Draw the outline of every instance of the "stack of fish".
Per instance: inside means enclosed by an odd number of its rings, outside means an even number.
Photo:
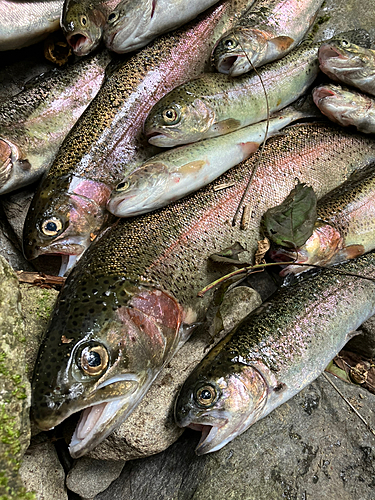
[[[26,88],[21,97],[28,107],[22,131],[10,126],[18,112],[11,101],[0,109],[0,152],[3,193],[32,181],[44,169],[50,167],[41,182],[29,210],[24,229],[24,253],[29,260],[45,254],[63,255],[62,273],[73,268],[62,291],[40,350],[33,381],[33,417],[41,429],[50,429],[75,412],[83,410],[69,449],[75,458],[87,453],[128,417],[146,393],[158,373],[218,301],[213,290],[198,298],[199,291],[232,269],[230,262],[219,265],[209,260],[211,255],[239,243],[247,260],[253,257],[260,234],[260,221],[265,211],[283,200],[298,179],[311,185],[319,197],[326,196],[320,203],[316,231],[334,233],[335,249],[322,259],[324,264],[358,256],[374,248],[373,234],[363,236],[362,207],[373,207],[373,166],[375,159],[375,139],[324,123],[300,124],[279,133],[283,127],[301,118],[316,116],[317,111],[298,101],[316,79],[319,70],[318,43],[302,40],[315,19],[322,0],[231,0],[196,2],[101,0],[65,1],[61,23],[68,41],[78,56],[90,53],[103,39],[108,48],[123,53],[141,48],[159,35],[191,20],[187,26],[159,38],[140,51],[108,66],[103,86],[89,106],[74,97],[74,107],[63,110],[66,127],[62,130],[59,100],[64,99],[50,77],[43,79],[30,98]],[[351,332],[375,312],[375,286],[372,281],[326,271],[279,292],[212,350],[187,380],[176,403],[176,422],[203,431],[198,454],[217,450],[317,377],[350,337]],[[105,51],[65,69],[57,81],[72,79],[93,98],[97,84],[87,85],[85,75],[100,83],[110,56]],[[356,45],[366,34],[350,32],[327,42],[320,48],[320,66],[339,78],[327,61],[341,47],[373,52]],[[375,255],[369,254],[340,267],[340,271],[374,278]],[[257,170],[243,203],[253,208],[246,230],[231,224],[251,174]],[[43,127],[57,130],[45,151],[40,142]],[[40,125],[46,106],[56,121]],[[317,89],[314,94],[315,102],[323,102],[328,92]],[[347,224],[330,210],[336,203]],[[210,72],[210,57],[222,74]],[[126,217],[113,223],[106,206],[114,215]],[[30,171],[21,180],[14,169]],[[362,91],[371,92],[368,82],[361,81]],[[322,263],[315,256],[302,262]],[[266,137],[267,142],[262,152],[257,150]],[[165,152],[158,148],[181,146]],[[68,124],[67,113],[76,119]],[[262,66],[256,74],[248,70]],[[212,7],[194,20],[198,13]]]

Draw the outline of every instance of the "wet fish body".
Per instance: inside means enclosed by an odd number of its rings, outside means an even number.
[[[258,67],[284,56],[297,46],[312,25],[323,0],[258,0],[251,8],[242,15],[236,26],[229,31],[217,42],[212,55],[214,63],[219,72],[233,76],[238,76],[251,70],[253,66]]]
[[[104,438],[129,415],[140,401],[152,380],[184,340],[197,322],[203,321],[212,301],[213,291],[201,298],[196,295],[201,289],[232,268],[208,261],[210,255],[238,243],[245,249],[240,258],[251,259],[257,245],[261,217],[266,210],[283,199],[293,186],[296,178],[313,186],[319,197],[339,185],[357,168],[362,168],[375,158],[375,142],[370,137],[347,133],[331,126],[312,124],[292,127],[267,143],[253,186],[244,202],[253,208],[247,231],[232,226],[231,222],[251,172],[258,160],[258,153],[226,173],[210,185],[189,196],[155,212],[137,217],[131,220],[121,219],[98,238],[70,274],[54,311],[50,326],[42,343],[33,379],[33,417],[41,429],[48,429],[58,424],[73,413],[83,410],[80,423],[74,434],[70,450],[75,457],[85,454]],[[226,189],[214,189],[222,184],[233,185]]]
[[[296,260],[296,265],[288,265],[280,274],[285,276],[290,273],[296,274],[307,270],[309,267],[297,265],[300,263],[324,266],[336,264],[359,256],[374,249],[375,243],[375,163],[361,171],[353,174],[346,182],[323,197],[317,204],[317,218],[314,231],[312,235],[303,246],[297,249],[298,254],[283,249],[275,250],[272,258],[286,260]]]
[[[94,56],[62,69],[56,69],[35,79],[27,85],[25,89],[14,97],[3,102],[0,107],[0,195],[36,181],[49,167],[65,137],[100,89],[104,79],[105,69],[110,60],[109,54],[105,51]]]
[[[159,35],[177,28],[193,19],[202,12],[217,3],[217,0],[194,0],[187,2],[184,0],[159,0],[156,2],[153,0],[122,0],[109,14],[104,30],[104,40],[107,47],[112,50],[118,53],[124,53],[133,51],[142,48]]]
[[[335,274],[328,270],[322,270],[320,275],[302,281],[295,285],[278,291],[269,302],[265,303],[247,318],[237,330],[231,333],[212,349],[187,378],[176,401],[175,416],[178,425],[202,431],[202,438],[195,451],[199,455],[217,451],[256,422],[299,392],[321,374],[329,362],[355,333],[356,329],[375,312],[375,283],[362,278]],[[375,255],[372,253],[337,267],[342,272],[348,272],[375,278]]]
[[[0,51],[16,49],[22,48],[37,42],[42,39],[50,32],[57,30],[59,26],[59,20],[61,13],[63,4],[63,0],[54,0],[33,2],[23,1],[1,0],[0,9]]]
[[[128,165],[144,161],[156,153],[156,149],[148,145],[142,133],[143,122],[154,103],[175,86],[202,73],[207,67],[210,52],[217,35],[232,25],[235,10],[246,7],[247,2],[232,3],[226,0],[179,32],[161,37],[148,47],[108,70],[106,80],[97,96],[64,141],[47,175],[43,180],[33,200],[25,223],[24,238],[24,251],[27,258],[32,259],[46,253],[62,255],[68,270],[90,244],[105,223],[108,216],[105,207],[111,192],[128,171]]]
[[[337,37],[322,44],[319,50],[319,61],[321,70],[333,80],[355,87],[363,91],[375,96],[375,51],[370,48],[371,41],[368,36],[368,33],[363,30],[357,30],[358,34],[357,39],[352,40],[351,38],[343,37]]]
[[[145,132],[151,144],[162,147],[168,147],[197,141],[225,134],[267,118],[267,109],[263,87],[257,74],[245,75],[234,79],[224,74],[205,74],[200,77],[178,87],[162,98],[152,109],[145,123]],[[276,112],[294,101],[305,92],[315,79],[319,71],[317,57],[318,45],[305,42],[305,44],[289,54],[282,60],[263,67],[259,71],[267,93],[270,114]]]
[[[128,217],[142,214],[160,208],[189,194],[203,187],[226,171],[244,160],[251,154],[258,150],[259,145],[264,141],[267,126],[267,122],[260,122],[223,136],[175,148],[159,154],[147,161],[127,176],[117,187],[113,192],[107,206],[108,210],[113,214],[120,217]],[[268,138],[278,133],[282,128],[299,119],[308,117],[308,113],[299,111],[291,106],[270,119],[267,134]]]
[[[318,87],[314,89],[313,94],[314,101],[322,113],[328,117],[332,121],[342,126],[355,126],[360,132],[369,133],[375,133],[375,99],[367,95],[357,92],[352,89],[344,88],[338,85],[326,84]]]
[[[107,21],[108,13],[117,6],[120,0],[65,0],[60,23],[67,40],[76,55],[81,56],[86,55],[97,47],[101,41],[103,33],[103,29]]]

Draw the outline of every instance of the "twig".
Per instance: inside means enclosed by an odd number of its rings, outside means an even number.
[[[349,406],[352,410],[360,419],[366,426],[369,431],[375,436],[375,431],[364,418],[355,408],[332,381],[323,371],[323,375],[325,378]]]

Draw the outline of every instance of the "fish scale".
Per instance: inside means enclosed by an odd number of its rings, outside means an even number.
[[[267,143],[255,178],[246,200],[254,208],[247,231],[232,226],[232,219],[250,174],[260,157],[256,154],[205,188],[165,208],[130,220],[122,219],[99,236],[69,276],[52,317],[51,324],[43,340],[33,379],[33,415],[38,425],[45,429],[51,428],[73,413],[83,409],[88,421],[93,407],[114,398],[103,414],[109,414],[109,406],[127,402],[126,407],[114,410],[110,423],[101,422],[80,445],[75,437],[70,452],[77,457],[91,449],[125,419],[137,405],[162,367],[173,355],[196,323],[203,321],[213,297],[212,290],[202,298],[196,296],[201,289],[230,270],[231,266],[210,262],[209,256],[238,242],[245,248],[240,259],[249,260],[255,251],[260,234],[260,218],[266,210],[284,199],[294,185],[296,177],[313,186],[319,197],[341,183],[355,170],[363,167],[375,159],[375,140],[356,134],[349,134],[338,128],[323,124],[293,126]],[[164,338],[166,347],[154,359],[143,355],[136,359],[119,350],[119,344],[127,344],[130,330],[138,332],[134,338],[142,339],[146,331],[128,320],[131,309],[140,309],[140,303],[152,337]],[[91,379],[83,375],[79,359],[80,347],[91,342],[108,350],[109,368],[98,378]],[[234,183],[233,187],[214,191],[223,183]],[[86,435],[81,422],[75,435]],[[167,302],[169,314],[164,311]],[[46,363],[51,366],[46,373]],[[133,389],[125,388],[132,383]],[[127,318],[126,325],[121,318]]]

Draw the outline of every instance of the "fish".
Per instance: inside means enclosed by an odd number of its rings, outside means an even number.
[[[151,110],[145,122],[144,131],[150,143],[160,147],[171,147],[225,134],[267,118],[267,108],[265,98],[265,91],[267,94],[270,114],[278,111],[294,101],[304,93],[314,81],[319,71],[317,55],[318,44],[306,42],[279,61],[266,65],[259,70],[265,89],[263,87],[257,74],[244,75],[235,79],[229,76],[218,73],[207,73],[176,88],[163,97]]]
[[[127,418],[143,398],[152,381],[197,325],[202,322],[218,301],[213,289],[198,298],[198,292],[234,268],[231,264],[211,262],[210,256],[234,245],[243,247],[240,257],[248,263],[256,251],[261,217],[268,208],[283,200],[293,186],[296,178],[311,185],[319,198],[344,181],[354,170],[362,168],[375,159],[375,141],[369,136],[347,133],[344,129],[328,124],[313,123],[293,126],[267,141],[252,187],[244,202],[252,207],[247,230],[232,226],[231,222],[250,175],[259,160],[259,151],[202,189],[159,210],[130,219],[120,219],[100,234],[69,274],[51,317],[51,322],[41,343],[32,383],[32,417],[40,429],[47,430],[59,424],[71,415],[83,410],[69,447],[72,457],[79,457],[91,450]]]
[[[57,30],[59,26],[59,22],[64,0],[26,1],[21,2],[14,0],[1,0],[0,7],[0,51],[12,50],[22,48],[33,44],[43,39],[49,33]]]
[[[297,248],[293,251],[281,248],[271,251],[270,256],[273,260],[280,261],[296,260],[296,264],[286,266],[279,275],[284,276],[291,273],[297,274],[310,269],[307,265],[330,266],[357,257],[375,248],[375,164],[371,164],[359,172],[353,173],[347,181],[320,199],[317,205],[317,216],[313,233],[302,247]]]
[[[332,121],[342,126],[355,126],[360,132],[369,133],[375,133],[375,101],[373,97],[363,94],[352,89],[344,88],[339,85],[329,84],[317,86],[313,91],[313,98],[315,103],[322,113]]]
[[[233,3],[229,0],[220,3],[189,25],[171,35],[164,35],[138,53],[108,67],[105,81],[96,97],[64,140],[47,174],[43,179],[35,195],[25,221],[23,247],[26,258],[32,260],[43,254],[55,254],[62,255],[61,275],[68,272],[106,224],[109,216],[106,206],[112,190],[128,172],[127,168],[134,161],[142,162],[156,154],[157,148],[149,146],[142,132],[143,122],[154,103],[175,86],[202,73],[207,67],[214,40],[232,24],[235,12],[248,6],[246,0]]]
[[[159,35],[177,28],[196,17],[200,13],[217,3],[217,0],[194,0],[187,2],[183,0],[122,0],[118,4],[108,15],[103,35],[104,42],[109,49],[119,53],[127,53],[142,48]]]
[[[69,44],[77,56],[82,56],[86,55],[95,49],[101,43],[104,27],[107,21],[108,12],[118,4],[121,0],[104,1],[106,0],[65,0],[61,17],[60,25]]]
[[[120,217],[130,217],[146,213],[164,206],[203,187],[229,169],[244,160],[258,149],[260,145],[264,140],[266,132],[268,138],[278,133],[282,128],[300,119],[317,115],[313,112],[304,112],[290,106],[270,119],[268,124],[264,121],[241,129],[226,135],[183,146],[162,152],[148,160],[137,168],[121,181],[113,192],[106,208],[114,215]]]
[[[355,87],[364,92],[375,95],[375,85],[374,81],[375,67],[375,51],[370,48],[372,42],[368,33],[364,30],[356,30],[348,32],[349,36],[337,36],[330,40],[323,43],[319,49],[319,61],[321,70],[333,80],[339,82]]]
[[[0,195],[32,183],[39,179],[49,167],[65,137],[98,92],[105,76],[105,69],[111,58],[110,54],[106,50],[98,54],[61,69],[57,68],[30,81],[22,91],[12,98],[6,100],[0,104]]]
[[[268,301],[263,304],[246,318],[239,327],[230,333],[213,348],[190,374],[180,390],[175,405],[175,419],[178,426],[191,428],[203,432],[195,451],[199,455],[217,451],[273,410],[291,398],[314,380],[322,373],[330,361],[357,332],[355,331],[361,324],[375,313],[375,254],[373,252],[336,268],[341,273],[354,273],[358,276],[337,274],[328,269],[322,270],[320,274],[298,282],[293,286],[283,287]],[[359,276],[370,277],[370,281]]]
[[[213,63],[219,72],[233,76],[239,76],[249,71],[254,67],[259,67],[284,56],[299,44],[316,19],[317,13],[323,2],[322,0],[258,0],[251,8],[242,15],[235,27],[230,30],[220,38],[214,48],[212,55]]]

